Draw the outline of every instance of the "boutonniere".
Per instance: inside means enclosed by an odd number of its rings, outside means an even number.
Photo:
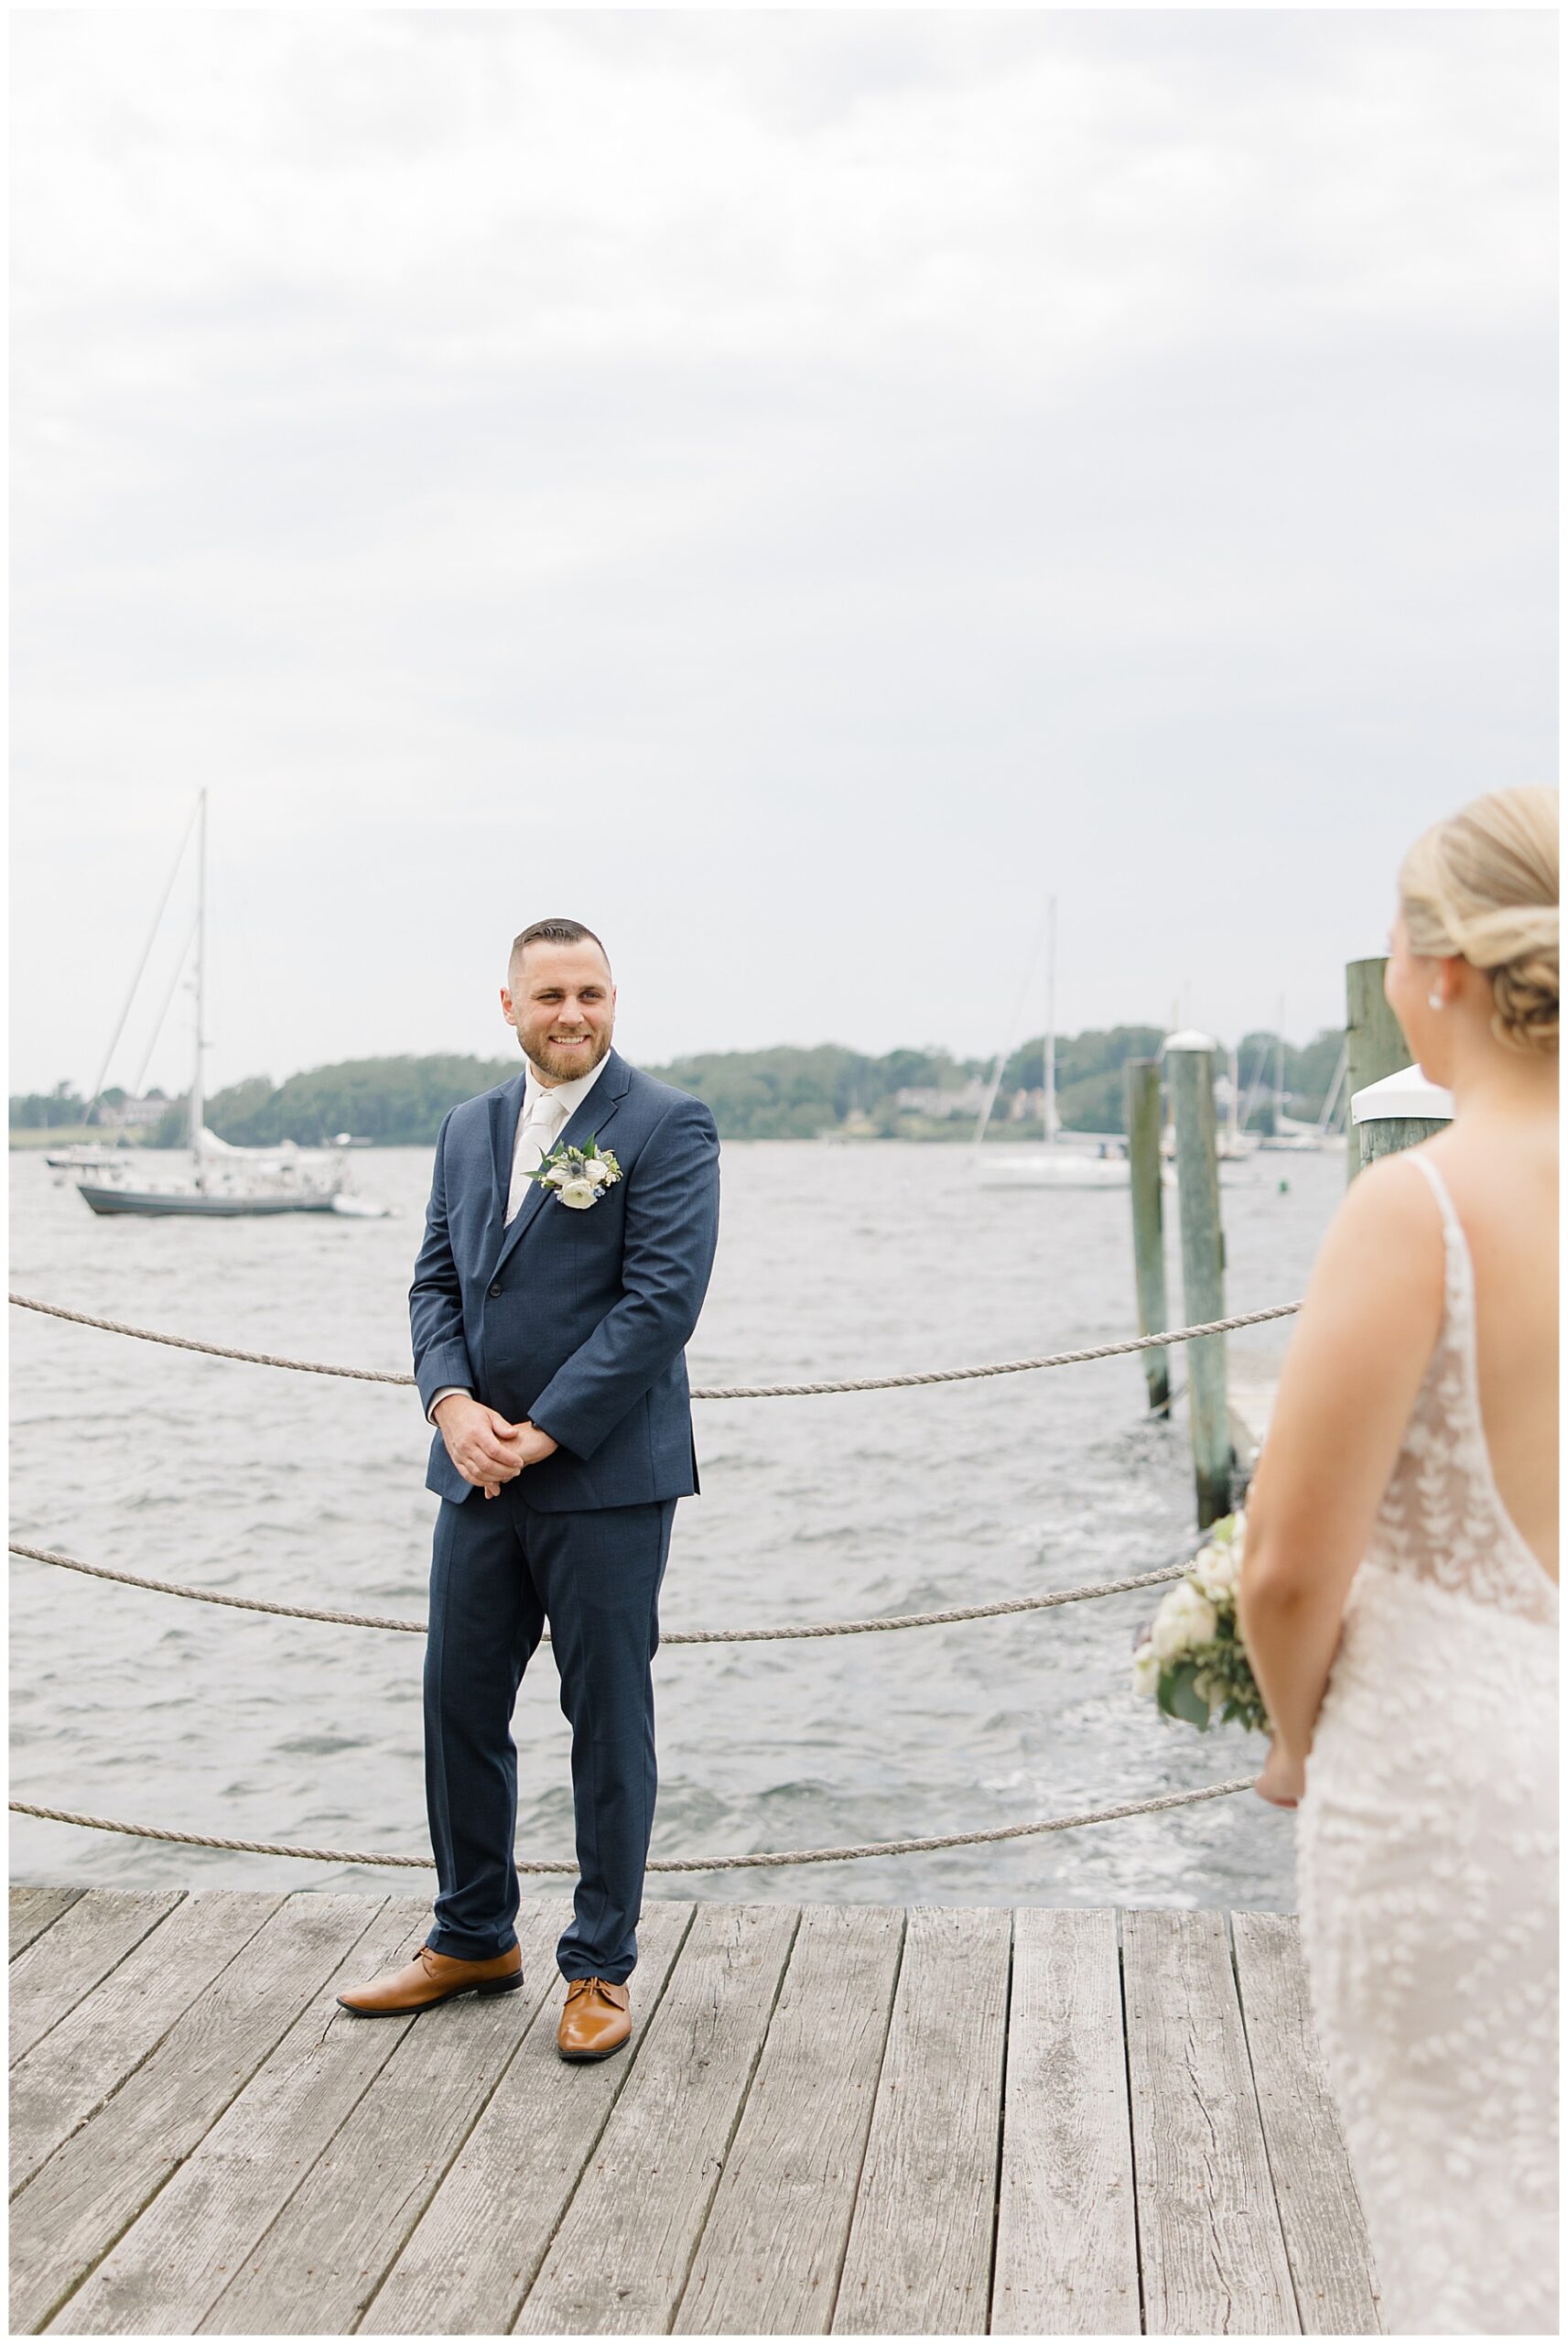
[[[600,1199],[610,1187],[623,1178],[617,1158],[611,1151],[600,1152],[592,1136],[584,1147],[561,1145],[553,1150],[529,1177],[555,1192],[561,1203],[574,1210],[588,1210]]]

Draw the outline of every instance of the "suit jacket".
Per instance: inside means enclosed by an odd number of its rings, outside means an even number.
[[[684,1350],[705,1298],[718,1236],[719,1135],[705,1104],[636,1070],[612,1049],[593,1089],[563,1127],[556,1145],[583,1145],[590,1135],[616,1155],[623,1177],[579,1210],[535,1182],[509,1229],[503,1222],[526,1073],[450,1111],[438,1134],[426,1230],[409,1296],[415,1372],[425,1409],[443,1385],[464,1385],[514,1423],[527,1417],[559,1444],[557,1453],[524,1472],[527,1503],[548,1513],[629,1505],[692,1493],[697,1485]],[[426,1486],[456,1503],[473,1495],[436,1433]]]

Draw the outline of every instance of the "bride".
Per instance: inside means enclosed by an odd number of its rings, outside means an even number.
[[[1558,846],[1555,793],[1525,787],[1485,796],[1420,839],[1404,862],[1387,974],[1387,994],[1423,1072],[1454,1093],[1454,1123],[1426,1145],[1381,1162],[1357,1178],[1325,1240],[1284,1369],[1267,1445],[1249,1497],[1240,1622],[1275,1731],[1260,1794],[1299,1810],[1298,1889],[1313,2002],[1368,2221],[1390,2333],[1556,2332],[1556,1637]]]

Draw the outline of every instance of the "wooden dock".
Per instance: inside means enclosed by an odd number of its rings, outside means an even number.
[[[523,1991],[401,2020],[355,2021],[332,1998],[424,1939],[425,1900],[342,1894],[89,1891],[12,1889],[12,2332],[253,2333],[1366,2334],[1379,2328],[1375,2284],[1352,2181],[1311,2035],[1293,1919],[1268,1914],[650,1903],[642,1926],[633,2045],[606,2064],[568,2067],[554,2054],[560,1899],[524,1904]]]

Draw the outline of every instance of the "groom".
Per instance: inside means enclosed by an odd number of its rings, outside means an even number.
[[[439,1886],[431,1934],[411,1965],[338,1998],[360,2015],[406,2013],[470,1991],[498,1994],[522,1984],[514,1848],[517,1775],[510,1722],[518,1687],[547,1620],[570,1731],[579,1881],[573,1918],[556,1948],[568,1990],[557,2041],[565,2059],[601,2059],[632,2034],[629,1989],[656,1785],[651,1666],[676,1500],[697,1490],[684,1349],[702,1307],[717,1242],[719,1175],[717,1130],[708,1107],[634,1069],[611,1047],[616,994],[603,946],[579,922],[550,918],[525,928],[514,943],[501,1006],[527,1061],[519,1077],[449,1112],[438,1138],[427,1226],[409,1297],[416,1384],[436,1431],[427,1483],[442,1500],[435,1531],[425,1686],[427,1799]],[[546,1159],[593,1142],[602,1162],[569,1186],[533,1178]]]

